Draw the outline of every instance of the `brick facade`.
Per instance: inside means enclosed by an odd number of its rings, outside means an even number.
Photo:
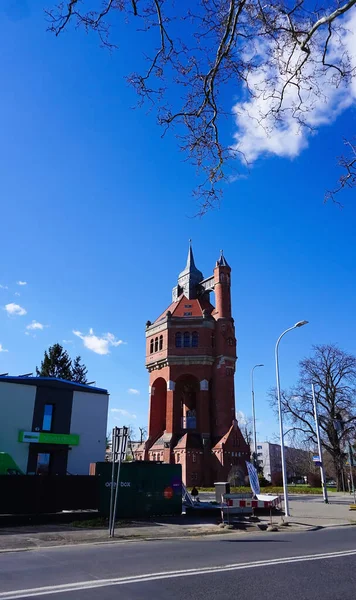
[[[158,460],[182,465],[183,480],[187,486],[210,486],[216,481],[226,480],[232,468],[239,466],[245,473],[245,460],[249,459],[250,450],[239,429],[235,416],[234,376],[236,360],[236,341],[234,323],[231,312],[231,270],[222,254],[218,260],[212,276],[205,279],[195,266],[192,250],[190,246],[186,268],[179,276],[177,285],[173,290],[173,302],[168,308],[154,323],[148,322],[146,328],[146,366],[149,372],[149,394],[150,398],[148,440],[135,451],[135,458],[139,460]],[[215,292],[215,308],[210,302],[210,292]]]

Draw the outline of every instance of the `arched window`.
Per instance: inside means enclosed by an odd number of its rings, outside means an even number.
[[[162,350],[163,348],[163,335],[160,335],[159,338],[159,350]]]
[[[214,348],[215,346],[215,335],[213,331],[211,334],[211,347]]]
[[[176,462],[179,463],[180,463],[180,454],[177,454],[176,457]]]
[[[185,348],[190,347],[191,343],[190,344],[191,338],[190,333],[188,332],[184,332],[183,341],[183,345]]]
[[[150,341],[150,353],[151,355],[154,351],[154,342],[153,337]]]
[[[158,350],[158,337],[156,337],[155,340],[155,352],[159,351]]]
[[[182,347],[182,336],[181,332],[177,332],[175,336],[175,346],[179,348]]]
[[[198,345],[199,337],[198,332],[194,331],[192,334],[192,347],[198,347]]]
[[[153,461],[156,461],[156,454],[153,454]]]

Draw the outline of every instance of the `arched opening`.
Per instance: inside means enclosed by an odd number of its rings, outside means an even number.
[[[188,332],[184,332],[183,339],[183,345],[185,348],[190,347],[190,333]]]
[[[194,331],[192,334],[192,347],[198,347],[199,339],[199,335],[197,331]]]
[[[151,355],[154,351],[154,342],[153,337],[150,341],[150,353]]]
[[[182,336],[181,332],[177,332],[175,336],[175,345],[177,348],[181,348],[182,346]]]
[[[166,382],[161,376],[153,382],[151,386],[150,409],[149,437],[156,437],[164,432],[166,428],[166,391],[167,389]]]
[[[158,337],[156,337],[155,340],[155,352],[159,351],[158,350]]]
[[[159,338],[159,350],[162,350],[163,348],[163,335],[160,335]]]
[[[193,431],[197,429],[197,401],[199,390],[199,381],[193,376],[187,375],[179,378],[176,383],[176,392],[177,398],[180,404],[181,428],[184,430],[188,430]]]

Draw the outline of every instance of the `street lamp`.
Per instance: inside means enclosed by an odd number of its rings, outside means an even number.
[[[309,322],[304,320],[298,322],[293,326],[284,331],[279,337],[276,343],[275,350],[276,375],[277,391],[280,436],[281,454],[282,469],[283,485],[284,494],[285,514],[286,518],[290,516],[289,511],[288,492],[287,485],[287,477],[284,444],[283,421],[282,413],[281,396],[280,384],[279,365],[278,352],[279,344],[283,336],[290,331],[296,328],[298,328],[308,323]]]
[[[254,465],[256,469],[258,464],[257,459],[257,447],[256,426],[255,408],[254,389],[254,381],[253,377],[255,368],[265,366],[262,364],[257,364],[252,368],[251,373],[251,384],[252,402],[252,406],[253,428],[253,432],[254,454]]]

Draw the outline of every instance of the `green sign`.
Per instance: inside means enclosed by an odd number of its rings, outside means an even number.
[[[59,444],[75,446],[79,445],[80,436],[76,434],[58,434],[42,432],[38,432],[20,431],[18,440],[19,442],[30,443],[57,444]]]

